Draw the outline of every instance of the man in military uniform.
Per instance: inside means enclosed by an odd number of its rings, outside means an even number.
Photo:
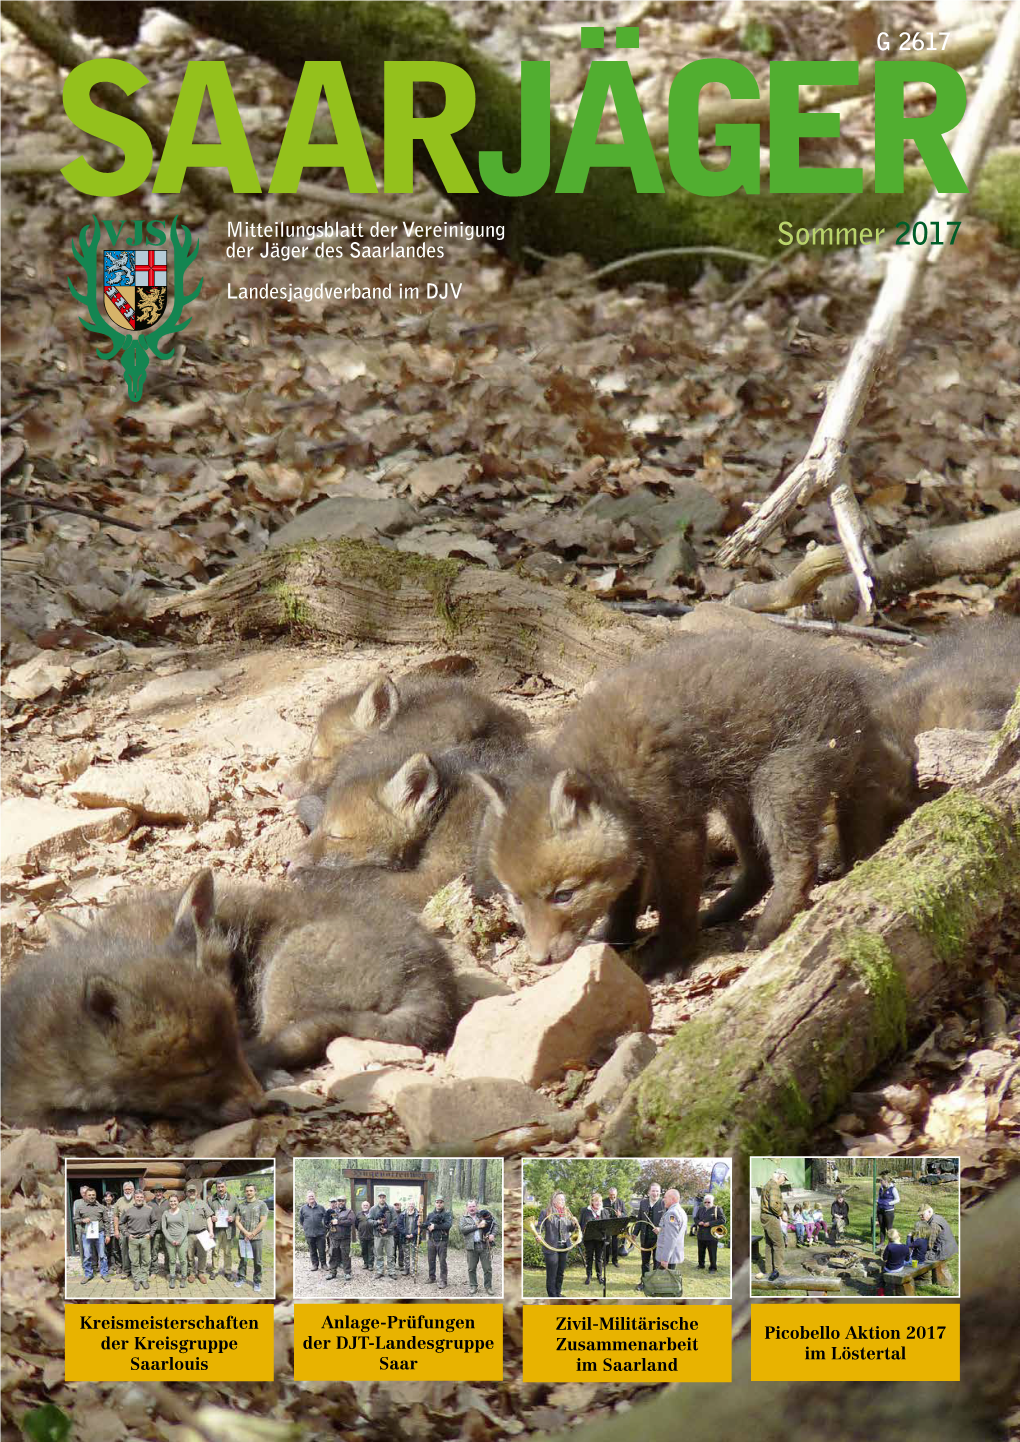
[[[641,1273],[642,1279],[648,1270],[654,1269],[654,1257],[657,1237],[665,1207],[661,1197],[661,1189],[658,1183],[652,1182],[649,1187],[647,1194],[639,1203],[638,1220],[636,1231],[641,1248]]]
[[[342,1265],[345,1280],[351,1280],[351,1240],[356,1221],[354,1212],[340,1198],[333,1198],[327,1213],[327,1258],[330,1269],[326,1274],[329,1281],[336,1278],[338,1270]]]
[[[357,1219],[357,1234],[362,1254],[364,1269],[373,1270],[374,1242],[374,1230],[369,1215],[370,1205],[368,1200],[363,1200],[360,1205],[360,1209]]]
[[[766,1253],[766,1265],[769,1273],[768,1280],[773,1281],[782,1276],[789,1275],[785,1266],[785,1236],[780,1221],[785,1205],[780,1184],[788,1181],[787,1174],[781,1169],[776,1169],[762,1188],[760,1203],[760,1219],[764,1234],[764,1245]]]
[[[395,1241],[393,1233],[394,1219],[393,1209],[387,1204],[386,1193],[381,1191],[376,1194],[377,1199],[375,1205],[370,1209],[369,1219],[373,1224],[375,1273],[377,1277],[382,1277],[387,1271],[390,1278],[395,1280],[397,1275],[395,1268]]]
[[[244,1191],[244,1201],[236,1206],[236,1222],[238,1234],[238,1271],[234,1286],[241,1287],[246,1279],[247,1259],[240,1248],[242,1240],[250,1245],[253,1264],[253,1291],[261,1292],[263,1245],[262,1236],[268,1216],[268,1205],[258,1197],[255,1184],[246,1184]]]
[[[428,1214],[425,1224],[427,1239],[427,1249],[429,1281],[434,1284],[437,1279],[437,1266],[439,1274],[439,1288],[446,1288],[448,1284],[447,1257],[449,1233],[454,1221],[453,1213],[445,1209],[444,1197],[440,1196],[436,1198],[435,1208]]]
[[[131,1204],[125,1209],[117,1220],[118,1232],[123,1244],[125,1238],[135,1292],[144,1287],[147,1291],[150,1287],[149,1268],[151,1252],[151,1239],[158,1224],[155,1209],[147,1203],[142,1189],[133,1189]]]
[[[476,1295],[478,1290],[477,1279],[478,1264],[481,1263],[486,1295],[494,1295],[492,1284],[492,1250],[499,1227],[493,1214],[484,1219],[479,1217],[477,1201],[473,1199],[468,1201],[465,1214],[460,1220],[459,1227],[464,1237],[470,1295]]]
[[[126,1211],[132,1206],[135,1192],[134,1184],[129,1181],[122,1184],[122,1196],[113,1204],[114,1235],[120,1253],[122,1274],[125,1279],[131,1279],[131,1266],[126,1232],[122,1238],[120,1228],[120,1223]]]
[[[663,1198],[663,1212],[656,1241],[655,1261],[657,1266],[663,1269],[674,1270],[684,1262],[684,1245],[688,1222],[687,1214],[682,1206],[678,1190],[670,1187]]]
[[[183,1209],[188,1217],[188,1284],[196,1280],[203,1285],[209,1282],[208,1268],[211,1254],[198,1239],[200,1233],[213,1239],[212,1210],[207,1203],[199,1197],[197,1183],[189,1182],[186,1189],[186,1199]]]
[[[235,1213],[235,1205],[224,1181],[220,1180],[216,1184],[215,1192],[210,1201],[213,1214],[213,1223],[214,1247],[211,1255],[210,1268],[211,1275],[215,1277],[218,1267],[225,1279],[230,1279],[234,1273],[233,1262],[233,1253]]]

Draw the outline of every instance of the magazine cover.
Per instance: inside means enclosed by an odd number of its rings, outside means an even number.
[[[0,3],[2,750],[0,1177],[4,1434],[34,1442],[363,1442],[587,1438],[1020,1442],[1020,1296],[1012,1260],[1020,1161],[1020,0],[316,0],[4,0]]]

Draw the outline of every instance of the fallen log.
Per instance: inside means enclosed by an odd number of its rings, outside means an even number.
[[[809,1138],[860,1082],[901,1049],[943,988],[955,977],[971,936],[1020,888],[1020,766],[976,791],[957,789],[920,808],[879,852],[828,888],[812,910],[801,915],[707,1011],[683,1025],[631,1087],[606,1127],[602,1142],[605,1155],[733,1156],[787,1154],[809,1149]]]
[[[490,663],[494,660],[569,688],[583,686],[602,670],[625,662],[632,654],[669,638],[674,632],[667,621],[614,613],[588,594],[453,560],[438,560],[365,542],[346,539],[271,551],[230,571],[198,591],[158,605],[149,619],[198,621],[200,632],[212,638],[226,630],[236,635],[318,634],[343,643],[377,641],[398,646],[436,645]]]
[[[752,1277],[752,1289],[753,1293],[764,1292],[825,1292],[832,1293],[841,1291],[842,1284],[838,1276],[797,1276],[790,1275],[778,1277],[773,1282],[764,1277]]]

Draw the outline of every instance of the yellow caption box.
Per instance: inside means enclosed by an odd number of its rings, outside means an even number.
[[[640,1383],[685,1382],[729,1383],[732,1375],[731,1306],[711,1305],[632,1306],[584,1304],[559,1306],[533,1305],[524,1308],[523,1380],[528,1383],[600,1382]]]
[[[503,1309],[501,1304],[364,1304],[355,1306],[312,1304],[297,1304],[294,1309],[294,1372],[296,1380],[391,1380],[407,1377],[425,1380],[501,1380],[503,1375]]]
[[[274,1375],[273,1308],[267,1305],[115,1305],[88,1306],[67,1304],[65,1308],[66,1343],[65,1374],[67,1381],[117,1381],[151,1377],[169,1381],[271,1381]]]
[[[821,1304],[752,1305],[752,1381],[865,1381],[960,1381],[960,1308],[958,1304],[862,1304],[825,1302]]]

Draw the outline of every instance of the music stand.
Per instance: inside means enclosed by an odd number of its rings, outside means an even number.
[[[602,1247],[602,1262],[603,1298],[606,1298],[606,1280],[607,1272],[606,1261],[608,1245],[612,1238],[627,1229],[633,1219],[626,1217],[613,1217],[604,1219],[599,1218],[589,1221],[585,1226],[581,1239],[583,1243],[599,1243]]]

